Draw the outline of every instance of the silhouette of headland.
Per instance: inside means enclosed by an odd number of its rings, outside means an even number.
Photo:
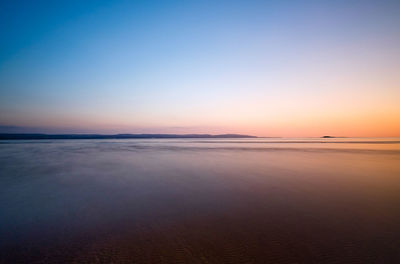
[[[40,134],[18,133],[0,133],[0,140],[28,140],[51,139],[170,139],[193,138],[257,138],[256,136],[236,134],[220,134],[216,135],[206,134],[116,134],[112,135],[96,134]]]

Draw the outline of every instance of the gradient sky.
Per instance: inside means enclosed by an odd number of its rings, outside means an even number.
[[[0,6],[0,128],[7,129],[11,127],[26,132],[85,133],[241,133],[263,136],[400,136],[400,1],[187,1],[10,1],[2,0]]]

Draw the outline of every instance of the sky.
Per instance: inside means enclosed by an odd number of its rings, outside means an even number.
[[[39,1],[1,0],[0,6],[0,132],[85,133],[237,133],[261,136],[307,137],[327,135],[371,137],[400,136],[400,1],[255,1],[251,0],[207,1],[172,0],[156,1]]]

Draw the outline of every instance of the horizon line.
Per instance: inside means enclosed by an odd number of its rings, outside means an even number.
[[[6,133],[0,132],[0,140],[19,139],[131,139],[147,139],[156,138],[160,139],[187,138],[318,138],[322,139],[341,138],[397,138],[398,136],[350,136],[332,136],[328,135],[316,136],[257,136],[245,134],[231,133],[220,133],[216,134],[202,133],[186,133],[182,134],[174,133],[114,133],[110,134],[96,133]]]

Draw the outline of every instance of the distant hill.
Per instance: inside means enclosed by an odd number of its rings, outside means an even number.
[[[222,134],[218,135],[202,134],[117,134],[113,135],[93,134],[34,134],[22,133],[18,134],[14,133],[0,133],[0,140],[14,140],[53,139],[148,139],[155,138],[153,139],[186,138],[256,138],[256,136],[245,135],[235,134]]]

